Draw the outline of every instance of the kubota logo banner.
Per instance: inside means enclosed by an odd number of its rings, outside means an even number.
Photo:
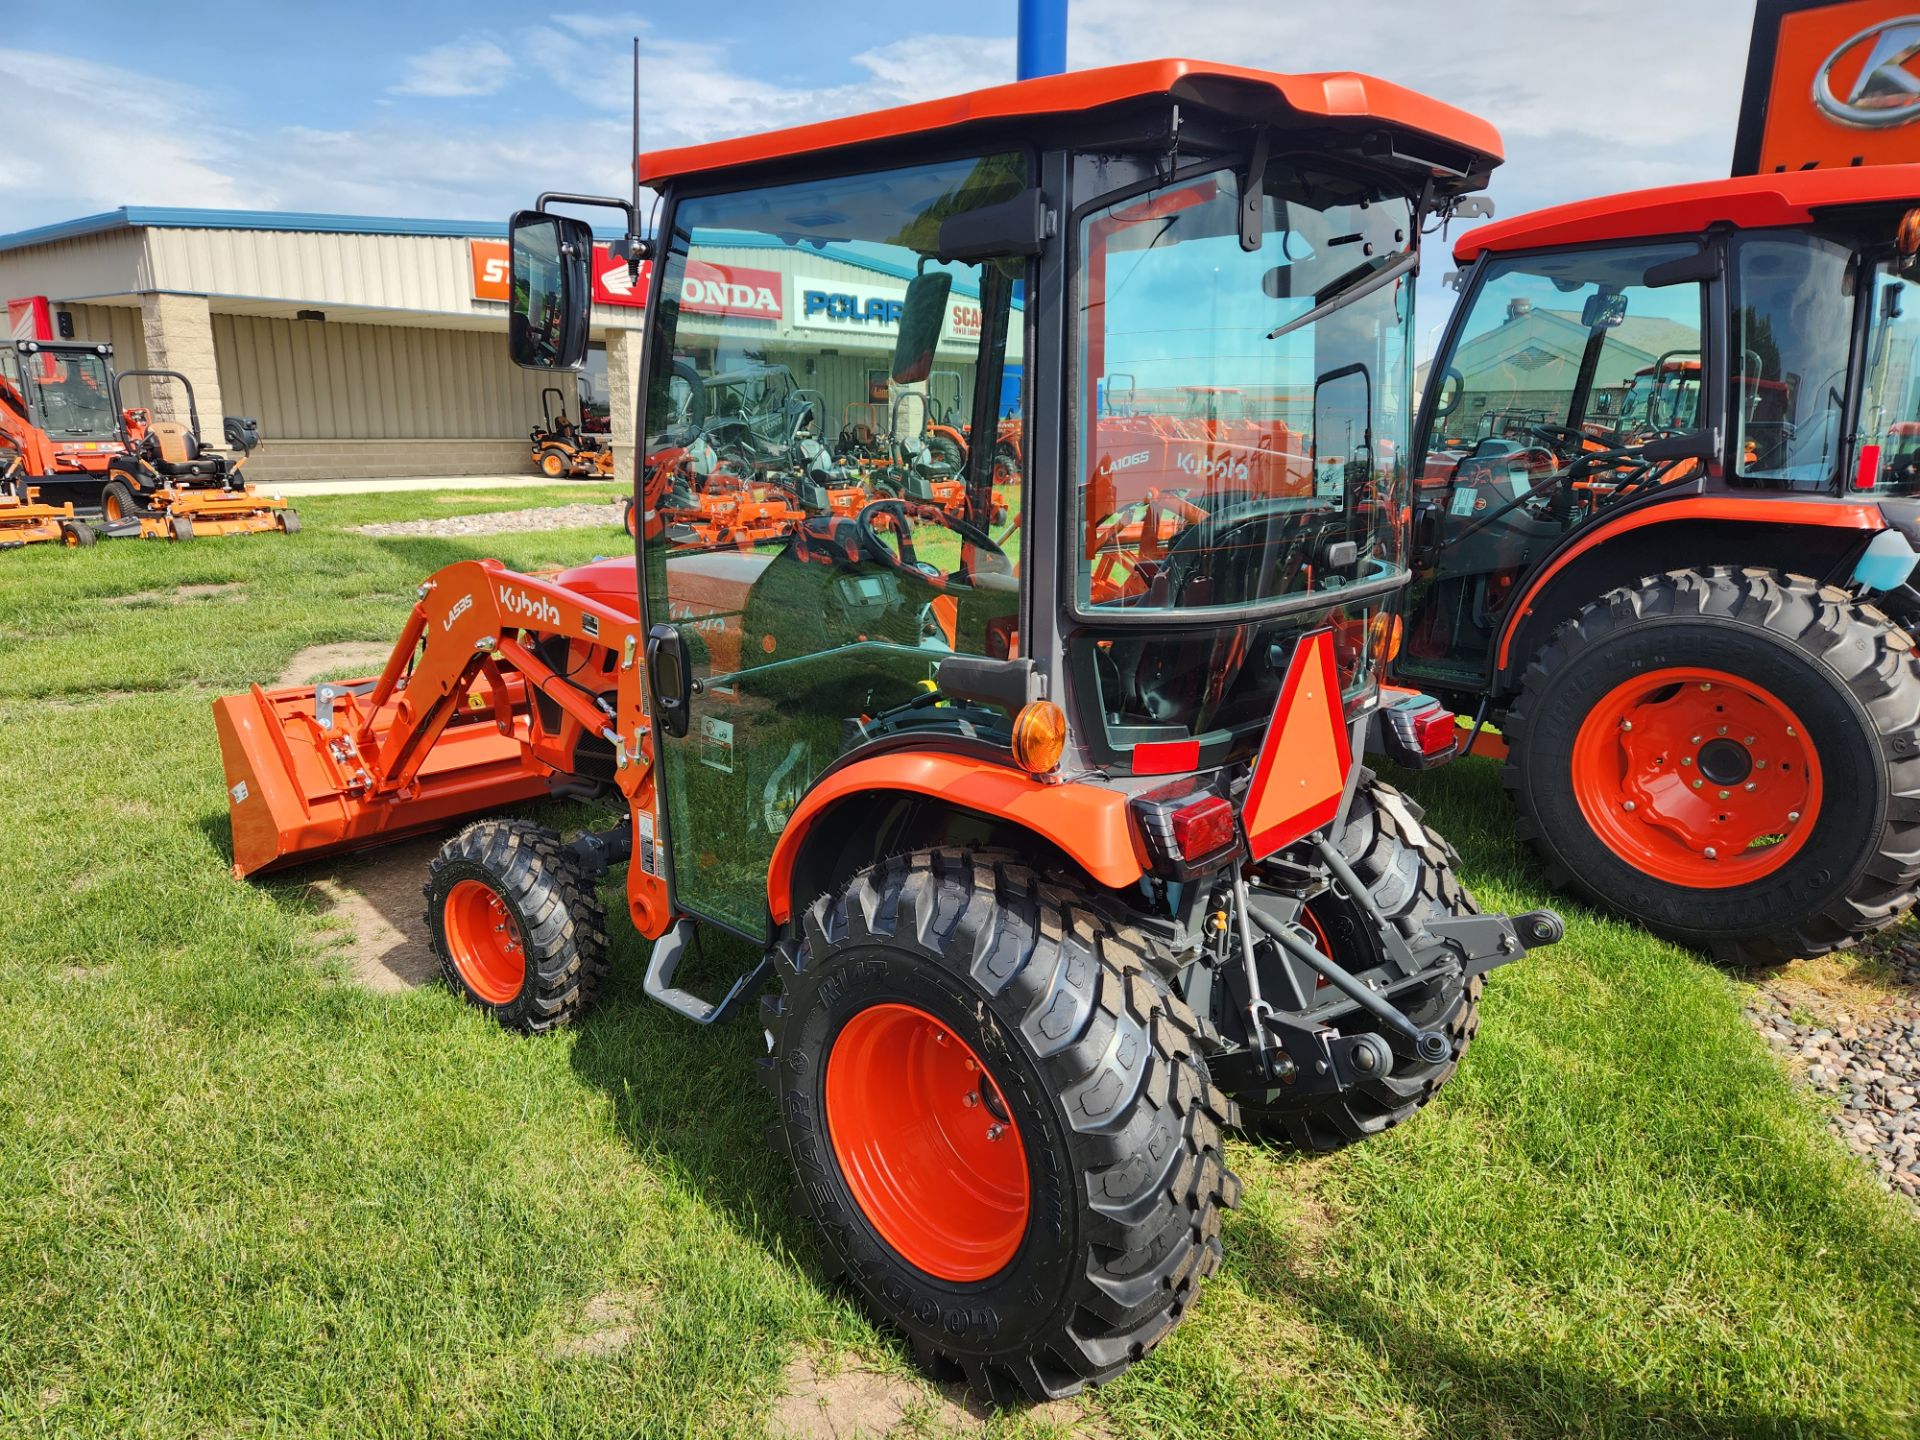
[[[1920,0],[1845,0],[1841,3],[1778,1],[1758,6],[1735,160],[1735,174],[1920,161]]]
[[[783,314],[783,279],[779,272],[693,260],[681,284],[681,305],[686,312],[778,320]],[[651,266],[643,262],[636,282],[625,260],[615,257],[607,245],[595,245],[592,263],[593,300],[600,305],[643,309],[650,291]],[[509,292],[509,252],[505,240],[469,240],[473,299],[507,302]]]

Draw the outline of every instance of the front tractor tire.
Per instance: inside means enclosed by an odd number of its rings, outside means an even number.
[[[605,912],[592,889],[554,831],[522,821],[495,819],[471,824],[446,843],[432,864],[425,887],[425,922],[445,981],[467,1000],[511,1029],[537,1034],[574,1021],[587,1008],[609,967]]]
[[[1339,1149],[1402,1123],[1431,1100],[1454,1074],[1478,1030],[1482,977],[1462,977],[1456,964],[1443,959],[1416,984],[1394,992],[1394,1003],[1424,1030],[1437,1030],[1451,1041],[1446,1059],[1426,1062],[1371,1014],[1358,1009],[1339,1021],[1341,1033],[1376,1033],[1395,1055],[1390,1073],[1337,1092],[1303,1095],[1288,1086],[1234,1093],[1245,1130],[1260,1138],[1299,1149],[1324,1152]],[[1422,808],[1396,790],[1363,772],[1339,847],[1374,901],[1416,956],[1445,955],[1427,927],[1435,920],[1478,913],[1478,906],[1456,876],[1452,848],[1424,822]],[[1306,935],[1330,958],[1355,976],[1366,976],[1386,961],[1386,950],[1371,918],[1335,887],[1308,901],[1304,917]]]
[[[1047,879],[1006,854],[939,849],[881,862],[814,904],[782,973],[782,993],[762,1002],[772,1053],[762,1065],[779,1107],[771,1136],[799,1173],[798,1205],[818,1223],[826,1257],[883,1319],[905,1334],[923,1368],[994,1400],[1059,1398],[1115,1376],[1154,1347],[1180,1319],[1221,1259],[1220,1222],[1240,1190],[1221,1153],[1231,1106],[1211,1080],[1198,1045],[1196,1019],[1147,963],[1147,943],[1105,899]]]
[[[1891,924],[1910,907],[1920,870],[1920,672],[1909,636],[1878,610],[1844,591],[1771,571],[1721,567],[1659,575],[1611,592],[1576,615],[1531,663],[1505,728],[1510,750],[1504,780],[1516,803],[1518,833],[1541,852],[1552,882],[1730,964],[1761,967],[1839,949]]]

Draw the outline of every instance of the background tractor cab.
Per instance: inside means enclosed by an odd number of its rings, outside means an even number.
[[[0,486],[32,485],[46,501],[91,506],[97,503],[109,459],[124,452],[124,438],[111,375],[112,346],[92,343],[27,340],[0,342],[0,473],[8,477]]]
[[[580,1014],[608,961],[597,877],[624,863],[629,917],[652,945],[643,993],[699,1024],[723,1020],[760,989],[778,1139],[830,1251],[929,1367],[956,1367],[985,1395],[1057,1396],[1117,1375],[1171,1330],[1219,1259],[1221,1213],[1239,1191],[1221,1151],[1229,1118],[1277,1141],[1330,1150],[1406,1120],[1450,1078],[1475,1030],[1483,973],[1560,933],[1555,917],[1480,915],[1415,807],[1356,765],[1405,563],[1413,276],[1423,226],[1484,182],[1500,151],[1490,126],[1420,95],[1356,74],[1294,77],[1172,59],[1040,79],[844,120],[639,157],[638,175],[662,191],[655,238],[628,244],[670,298],[693,266],[733,264],[745,248],[785,274],[835,256],[901,282],[861,311],[878,375],[829,327],[797,340],[829,414],[935,388],[947,422],[966,417],[958,509],[885,495],[756,535],[678,531],[657,505],[689,449],[688,401],[765,347],[763,318],[648,310],[636,554],[540,578],[469,560],[432,576],[380,678],[227,697],[216,705],[242,872],[417,832],[550,790],[609,804],[611,827],[569,841],[526,821],[482,820],[447,842],[428,879],[426,912],[447,978],[504,1023],[539,1031]],[[587,348],[592,232],[549,197],[511,223],[510,351],[522,366],[574,368]],[[677,979],[697,936],[732,936],[741,973],[710,997]],[[1188,416],[1193,386],[1241,392],[1231,415]],[[1100,406],[1118,373],[1135,379],[1124,414]],[[1019,524],[990,531],[996,486]]]
[[[1917,877],[1915,836],[1899,797],[1910,794],[1914,687],[1904,641],[1887,619],[1920,620],[1920,597],[1909,583],[1920,535],[1920,298],[1913,275],[1920,165],[1762,175],[1607,197],[1482,226],[1458,242],[1462,296],[1431,370],[1414,449],[1416,558],[1395,676],[1503,729],[1522,833],[1536,840],[1555,876],[1663,931],[1745,962],[1775,961],[1840,945],[1900,914]]]

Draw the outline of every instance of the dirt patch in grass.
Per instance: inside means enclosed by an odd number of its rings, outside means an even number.
[[[1911,921],[1868,939],[1854,949],[1792,963],[1754,976],[1763,988],[1786,1001],[1791,1008],[1823,1024],[1846,1023],[1840,1015],[1869,1016],[1912,1005],[1920,991],[1920,932]]]
[[[283,687],[311,684],[326,678],[379,674],[393,650],[391,643],[356,641],[310,646],[294,655],[278,678],[276,686]]]
[[[169,590],[152,590],[135,592],[106,598],[103,603],[114,606],[132,607],[152,605],[185,605],[217,600],[245,600],[247,587],[237,582],[180,585]]]
[[[935,1386],[914,1378],[882,1372],[815,1353],[801,1353],[785,1368],[781,1397],[775,1402],[768,1429],[769,1435],[797,1440],[865,1440],[897,1434],[982,1436],[996,1413],[955,1386]],[[1088,1440],[1108,1440],[1112,1432],[1078,1398],[1030,1408],[1025,1414]]]
[[[555,1344],[552,1353],[557,1358],[603,1359],[620,1353],[631,1347],[641,1333],[643,1315],[653,1298],[652,1291],[637,1292],[608,1291],[594,1297],[582,1308],[581,1321],[593,1328],[585,1333],[568,1337]]]
[[[438,837],[429,837],[386,848],[372,855],[345,861],[309,882],[309,893],[322,902],[324,913],[340,923],[340,934],[327,953],[343,957],[352,982],[378,994],[401,994],[437,978],[439,971],[424,925],[422,889],[430,862],[442,843]]]

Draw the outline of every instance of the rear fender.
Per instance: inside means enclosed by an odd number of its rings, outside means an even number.
[[[1842,562],[1850,562],[1886,524],[1877,504],[1779,496],[1719,495],[1684,496],[1635,508],[1582,529],[1532,575],[1508,611],[1494,647],[1494,690],[1501,696],[1515,691],[1529,661],[1562,622],[1612,588],[1672,570],[1724,565],[1778,569],[1826,580]]]
[[[1118,892],[1139,882],[1148,859],[1122,793],[1093,785],[1042,782],[1009,767],[966,756],[924,751],[878,755],[829,773],[800,801],[778,840],[769,868],[766,899],[775,924],[784,924],[827,887],[891,849],[889,829],[873,822],[878,814],[905,804],[921,817],[938,815],[998,844],[1032,842],[1039,860],[1062,856],[1099,885]],[[923,820],[904,830],[896,824],[891,830],[910,845],[928,841]]]

